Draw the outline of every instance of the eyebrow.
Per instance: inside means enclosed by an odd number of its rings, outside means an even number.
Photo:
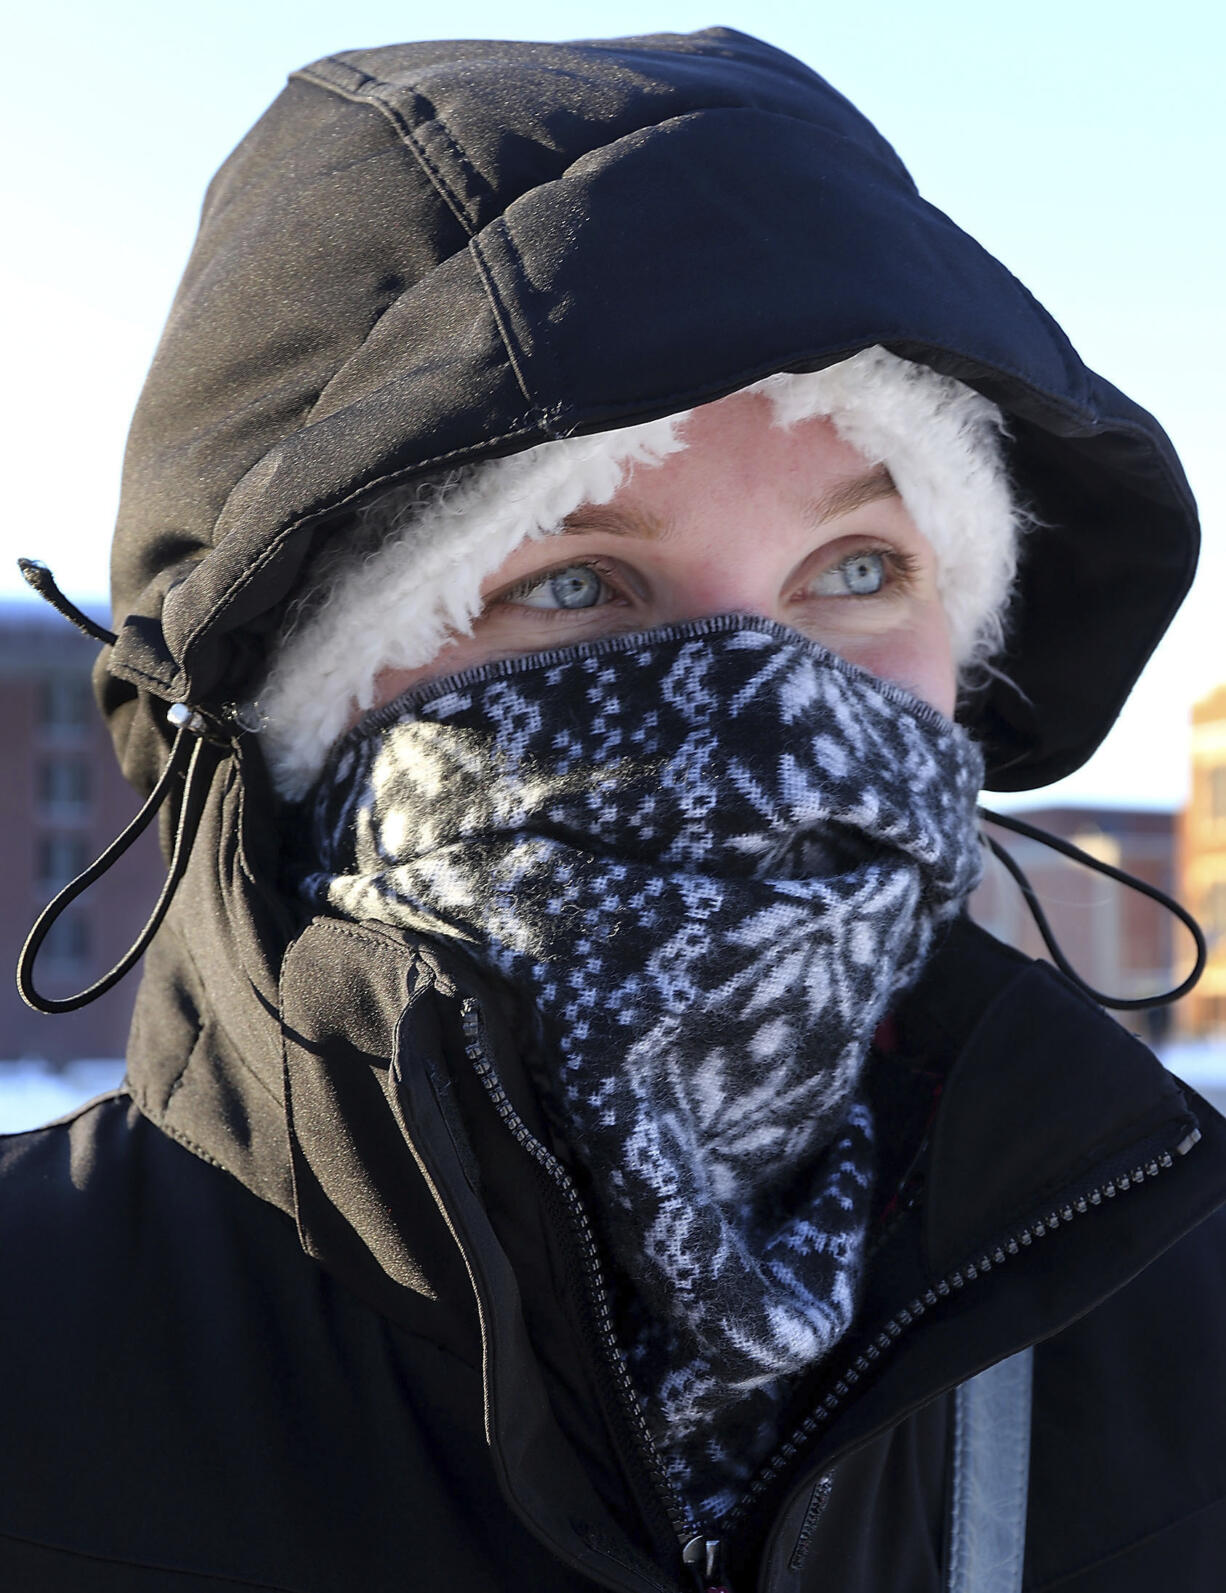
[[[656,517],[636,510],[618,510],[607,506],[583,505],[562,519],[561,530],[563,534],[585,534],[595,532],[653,540],[660,540],[667,536],[668,527]]]
[[[668,536],[668,526],[656,517],[636,510],[621,510],[606,506],[584,505],[565,517],[560,528],[563,534],[572,535],[599,533],[658,541]],[[817,526],[866,505],[898,494],[898,489],[887,467],[883,463],[863,475],[838,484],[807,506],[807,514],[813,525]]]
[[[893,496],[899,496],[897,487],[889,470],[883,463],[859,477],[838,484],[811,505],[809,511],[814,524],[819,525],[871,503]]]

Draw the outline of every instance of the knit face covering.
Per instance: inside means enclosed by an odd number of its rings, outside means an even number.
[[[889,1004],[919,973],[937,925],[957,912],[979,876],[975,807],[983,763],[963,731],[930,706],[770,621],[727,616],[483,666],[418,688],[368,716],[342,741],[309,800],[318,870],[303,885],[309,901],[330,912],[460,939],[508,980],[538,1019],[535,1078],[569,1149],[609,1263],[614,1306],[633,1381],[666,1469],[696,1519],[712,1522],[729,1508],[778,1438],[778,1413],[791,1378],[825,1358],[849,1327],[857,1305],[872,1179],[872,1121],[857,1089],[873,1033]]]

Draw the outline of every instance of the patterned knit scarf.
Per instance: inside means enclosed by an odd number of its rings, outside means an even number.
[[[872,1122],[856,1091],[873,1032],[892,998],[919,973],[936,925],[956,912],[979,877],[974,811],[982,760],[965,733],[929,706],[772,622],[727,616],[496,663],[420,687],[367,717],[342,741],[310,799],[318,870],[304,884],[308,898],[328,911],[463,939],[518,989],[538,1016],[536,1079],[575,1163],[610,1264],[615,1309],[632,1377],[666,1469],[696,1521],[713,1522],[732,1505],[774,1444],[788,1379],[827,1356],[856,1311],[871,1185]]]

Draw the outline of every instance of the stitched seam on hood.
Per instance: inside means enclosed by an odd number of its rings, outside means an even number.
[[[360,73],[361,86],[351,90],[308,68],[293,76],[353,103],[368,105],[380,112],[392,125],[402,141],[410,150],[433,186],[470,237],[474,235],[476,227],[467,205],[426,150],[401,110],[382,91],[384,86],[376,79]],[[443,124],[439,122],[457,165],[484,187],[488,187],[456,144]],[[438,121],[433,106],[414,90],[405,89],[412,97],[415,106],[429,106],[430,115],[419,119]],[[328,62],[352,71],[344,62]]]
[[[327,506],[300,516],[280,530],[251,564],[247,566],[192,628],[183,644],[182,664],[176,672],[176,680],[191,673],[190,656],[202,637],[242,594],[250,582],[270,563],[280,556],[284,542],[312,524],[344,509],[365,496],[410,477],[444,465],[458,458],[465,462],[480,448],[482,457],[495,452],[504,443],[526,438],[525,447],[531,446],[536,428],[526,425],[494,437],[482,439],[470,449],[459,448],[406,465],[403,469],[364,481],[361,486]],[[270,455],[265,455],[250,468],[256,470]],[[166,684],[158,677],[145,676],[160,685]],[[136,666],[132,666],[132,673],[145,674]]]
[[[487,258],[479,236],[474,236],[469,242],[469,252],[475,263],[478,275],[490,306],[495,325],[522,394],[535,413],[538,409],[528,384],[523,365],[522,350],[514,334],[510,314],[503,304],[491,266]]]

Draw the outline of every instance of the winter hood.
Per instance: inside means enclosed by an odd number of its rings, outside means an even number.
[[[820,77],[780,51],[728,29],[578,44],[435,42],[341,53],[302,70],[221,169],[207,195],[200,232],[133,422],[112,565],[117,642],[100,661],[100,687],[128,776],[148,787],[165,756],[164,704],[175,699],[223,713],[259,681],[268,639],[320,539],[345,534],[346,509],[419,473],[676,412],[778,371],[819,369],[873,343],[957,377],[999,403],[1011,421],[1010,466],[1019,495],[1041,524],[1028,538],[1004,673],[968,712],[987,749],[990,785],[1006,790],[1044,784],[1080,765],[1105,733],[1191,581],[1197,536],[1193,500],[1167,437],[1151,417],[1083,365],[1059,328],[1007,270],[921,197],[889,144]]]

